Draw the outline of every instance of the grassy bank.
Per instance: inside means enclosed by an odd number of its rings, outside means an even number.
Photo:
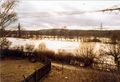
[[[9,58],[5,58],[7,59],[0,60],[0,82],[19,82],[23,80],[23,79],[27,77],[31,74],[36,70],[42,67],[43,65],[43,64],[38,62],[34,63],[32,63],[29,61],[25,59],[21,59]]]
[[[62,70],[62,65],[60,64],[56,65],[54,65],[52,66],[52,70],[48,75],[47,74],[45,78],[40,81],[43,82],[120,82],[120,75],[115,73],[109,72],[101,72],[96,70],[88,69],[80,68],[69,66],[64,65],[63,69]]]

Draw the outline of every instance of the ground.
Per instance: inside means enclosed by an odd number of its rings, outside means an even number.
[[[50,73],[43,78],[40,82],[120,82],[120,75],[116,73],[110,72],[101,71],[89,69],[77,67],[72,66],[68,65],[63,65],[63,72],[62,69],[62,65],[57,63],[52,63],[52,69]]]
[[[52,68],[51,72],[42,79],[41,78],[40,82],[120,82],[120,73],[110,72],[101,71],[90,69],[83,68],[79,67],[75,67],[70,65],[63,65],[58,63],[52,62]],[[4,59],[6,60],[1,60],[0,63],[0,69],[1,67],[0,71],[1,77],[0,76],[1,81],[0,82],[20,82],[23,78],[24,80],[24,76],[26,77],[32,73],[37,69],[43,66],[44,65],[38,62],[34,63],[32,63],[27,60],[23,60],[19,59],[21,60],[11,59]]]
[[[13,59],[7,58],[7,59],[1,60],[0,61],[0,82],[19,82],[25,78],[23,77],[26,77],[33,73],[33,72],[39,68],[40,68],[44,65],[38,62],[34,63],[29,62],[27,59],[15,59],[11,58]]]

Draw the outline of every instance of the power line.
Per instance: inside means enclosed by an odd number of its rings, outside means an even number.
[[[116,4],[118,5],[112,5],[114,6],[104,9],[95,11],[97,12],[101,12],[112,11],[116,11],[116,10],[120,11],[120,4]]]

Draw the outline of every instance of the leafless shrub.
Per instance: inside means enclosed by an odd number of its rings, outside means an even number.
[[[24,51],[24,46],[17,45],[19,46],[15,46],[11,49],[15,50]]]
[[[44,44],[46,43],[40,43],[38,47],[38,50],[36,51],[46,51],[47,49],[46,45]]]
[[[94,46],[92,45],[86,45],[88,46],[84,46],[78,49],[77,48],[76,55],[77,57],[81,57],[83,59],[82,62],[83,62],[85,67],[92,67],[93,63],[95,62],[94,59],[96,58],[96,54],[94,52]]]
[[[110,44],[112,45],[107,45],[106,50],[101,50],[101,55],[104,56],[112,56],[113,57],[113,61],[114,61],[118,69],[120,69],[120,44]]]
[[[30,44],[26,44],[25,46],[25,50],[28,52],[33,52],[34,51],[34,47],[36,46]]]
[[[0,39],[0,50],[7,49],[10,47],[11,43],[12,42],[8,41],[5,37],[1,38]]]

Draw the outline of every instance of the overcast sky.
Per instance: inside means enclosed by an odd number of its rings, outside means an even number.
[[[54,1],[49,1],[31,0],[20,0],[19,5],[16,9],[16,10],[18,13],[19,21],[24,29],[31,30],[47,29],[50,28],[62,28],[65,26],[70,29],[98,29],[100,28],[100,24],[103,23],[103,28],[106,29],[120,29],[120,11],[108,12],[94,12],[94,11],[103,9],[115,7],[119,6],[120,8],[120,1],[58,1],[52,0]]]

